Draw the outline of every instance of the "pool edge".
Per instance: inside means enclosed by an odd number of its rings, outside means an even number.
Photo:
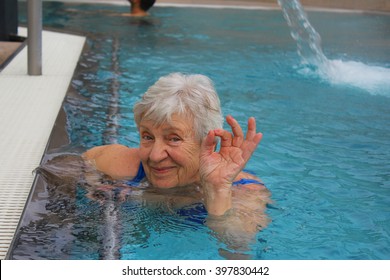
[[[0,99],[3,109],[0,113],[0,126],[7,136],[0,140],[0,148],[2,168],[0,172],[0,259],[4,259],[8,253],[28,200],[36,180],[33,171],[41,162],[52,136],[52,131],[59,114],[80,56],[86,40],[83,36],[44,30],[42,35],[43,57],[42,62],[43,76],[27,76],[27,47],[20,51],[0,73],[0,85],[2,92]],[[27,28],[19,27],[19,34],[27,36]]]

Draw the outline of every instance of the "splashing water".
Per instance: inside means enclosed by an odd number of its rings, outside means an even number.
[[[329,60],[324,54],[321,47],[321,37],[316,31],[310,23],[306,14],[299,0],[277,0],[282,9],[285,18],[290,28],[291,35],[297,44],[298,53],[300,56],[304,67],[299,73],[318,76],[331,84],[338,85],[347,85],[357,87],[367,91],[373,94],[383,94],[383,89],[390,89],[390,69],[377,66],[370,66],[360,62],[336,60]]]

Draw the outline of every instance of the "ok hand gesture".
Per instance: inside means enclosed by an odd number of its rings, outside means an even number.
[[[202,184],[204,188],[206,204],[207,209],[217,215],[223,213],[230,208],[231,202],[231,186],[236,177],[243,169],[260,142],[262,138],[262,133],[256,133],[256,120],[252,117],[248,119],[248,130],[245,138],[239,123],[230,115],[225,118],[232,130],[232,133],[222,129],[211,130],[205,138],[202,143],[200,158],[200,173]],[[221,141],[221,146],[219,151],[215,151],[215,137],[220,137]]]

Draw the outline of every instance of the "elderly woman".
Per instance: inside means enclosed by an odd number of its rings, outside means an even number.
[[[223,119],[218,96],[210,79],[202,75],[185,75],[178,73],[174,73],[167,76],[161,77],[154,85],[150,87],[139,102],[134,105],[134,117],[140,134],[140,144],[138,148],[131,148],[117,144],[95,147],[84,153],[83,157],[95,166],[95,168],[114,179],[134,181],[147,180],[153,187],[162,189],[177,188],[192,185],[200,186],[204,204],[209,215],[216,216],[223,216],[232,206],[235,186],[239,185],[251,190],[265,190],[264,186],[255,176],[242,171],[261,140],[263,134],[256,132],[256,123],[254,118],[249,118],[247,132],[245,136],[238,122],[231,116],[227,116],[226,120],[231,128],[232,132],[222,129]],[[220,147],[217,151],[218,139],[220,139]]]

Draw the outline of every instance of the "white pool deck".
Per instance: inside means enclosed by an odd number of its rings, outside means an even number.
[[[34,178],[33,170],[38,166],[41,160],[51,132],[63,100],[67,91],[85,41],[84,37],[66,34],[44,31],[42,35],[42,76],[27,76],[27,46],[0,73],[0,130],[2,135],[0,141],[0,259],[4,259],[12,240],[31,188]],[[27,30],[21,27],[18,35],[26,37]]]

